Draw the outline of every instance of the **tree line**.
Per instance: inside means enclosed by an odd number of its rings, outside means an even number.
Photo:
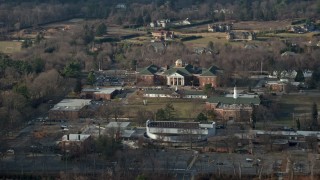
[[[23,1],[18,0],[16,1],[6,1],[0,4],[0,24],[1,32],[5,33],[11,30],[18,30],[27,27],[36,27],[41,24],[69,19],[78,17],[87,18],[108,18],[108,21],[121,25],[126,24],[135,24],[146,25],[153,21],[160,19],[167,18],[174,20],[181,20],[187,18],[194,20],[210,19],[215,21],[236,20],[276,20],[298,18],[315,18],[320,12],[320,0],[303,1],[293,0],[282,0],[278,1],[268,0],[261,1],[255,0],[232,0],[228,1],[212,0],[172,0],[166,1],[162,0],[152,1],[148,0],[122,1],[125,7],[117,7],[118,1],[108,1],[96,0],[90,1],[86,0],[76,1],[72,0],[62,1],[58,0],[48,1],[39,1],[35,0]]]

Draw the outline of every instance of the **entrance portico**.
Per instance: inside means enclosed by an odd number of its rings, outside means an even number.
[[[172,85],[175,86],[184,86],[185,84],[185,79],[183,75],[182,77],[182,75],[178,73],[173,73],[175,74],[171,74],[170,76],[167,76],[167,85],[172,86]]]

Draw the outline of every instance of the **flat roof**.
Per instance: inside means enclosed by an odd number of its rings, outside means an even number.
[[[105,127],[108,128],[125,128],[129,126],[130,124],[130,122],[111,122]]]
[[[111,94],[115,91],[117,90],[121,90],[121,87],[116,87],[114,88],[107,88],[97,89],[99,90],[93,93],[95,94]]]
[[[96,94],[110,94],[117,90],[121,90],[123,88],[119,87],[113,87],[111,88],[86,88],[82,89],[82,92],[92,92]]]
[[[123,130],[125,131],[121,132],[121,137],[126,138],[130,138],[133,134],[134,132],[135,134],[135,130]]]
[[[90,104],[91,102],[91,100],[85,99],[64,99],[54,106],[51,110],[56,110],[73,111],[77,111],[81,109],[85,106]]]
[[[87,134],[69,134],[69,135],[65,135],[62,137],[62,141],[83,141],[89,138],[91,135]],[[69,136],[69,140],[68,137]]]

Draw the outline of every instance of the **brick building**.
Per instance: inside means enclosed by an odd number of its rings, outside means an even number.
[[[205,70],[203,70],[202,74],[198,77],[199,79],[199,85],[202,89],[206,84],[211,84],[211,86],[215,88],[219,86],[219,77],[222,73],[222,70],[215,66],[211,66],[209,69]]]
[[[113,99],[120,91],[121,93],[122,88],[120,87],[115,87],[111,88],[86,88],[82,89],[81,96],[85,98],[99,100],[108,100]]]
[[[206,105],[206,109],[211,110],[213,110],[217,116],[217,120],[218,119],[225,121],[231,120],[238,121],[242,121],[249,122],[251,119],[252,112],[254,107],[259,105],[260,103],[260,98],[256,95],[238,95],[235,87],[233,96],[216,97],[212,97],[207,100]]]
[[[175,65],[171,67],[167,66],[166,68],[161,68],[155,65],[151,65],[139,71],[139,75],[138,82],[142,82],[148,85],[157,85],[180,86],[198,86],[202,87],[206,84],[212,84],[213,87],[217,87],[219,82],[218,76],[223,72],[215,66],[209,68],[204,70],[198,67],[188,64],[184,63],[181,59],[176,60]],[[199,84],[200,79],[201,83]]]
[[[53,108],[49,110],[49,119],[52,120],[76,120],[80,118],[80,114],[85,110],[86,106],[90,105],[91,104],[91,100],[83,99],[64,99],[53,107]]]

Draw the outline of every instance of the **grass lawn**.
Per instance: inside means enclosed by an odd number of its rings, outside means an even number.
[[[290,95],[283,95],[280,100],[279,103],[279,108],[281,112],[280,118],[277,120],[273,123],[293,125],[293,118],[296,119],[300,118],[299,119],[304,121],[309,119],[311,116],[312,106],[313,102],[320,102],[320,96],[314,95],[292,95],[288,94]],[[319,111],[319,107],[320,103],[318,106]]]
[[[21,50],[21,42],[9,41],[0,41],[0,52],[9,54],[12,53],[17,52]]]
[[[126,108],[129,113],[130,110],[133,114],[139,110],[144,110],[149,111],[155,113],[158,109],[163,108],[165,108],[166,104],[171,102],[175,110],[175,116],[177,120],[195,119],[199,113],[205,110],[205,102],[204,100],[200,100],[194,99],[195,100],[181,99],[159,98],[145,98],[134,95],[127,101],[130,103],[123,108]],[[147,105],[143,105],[143,100],[147,100]]]

